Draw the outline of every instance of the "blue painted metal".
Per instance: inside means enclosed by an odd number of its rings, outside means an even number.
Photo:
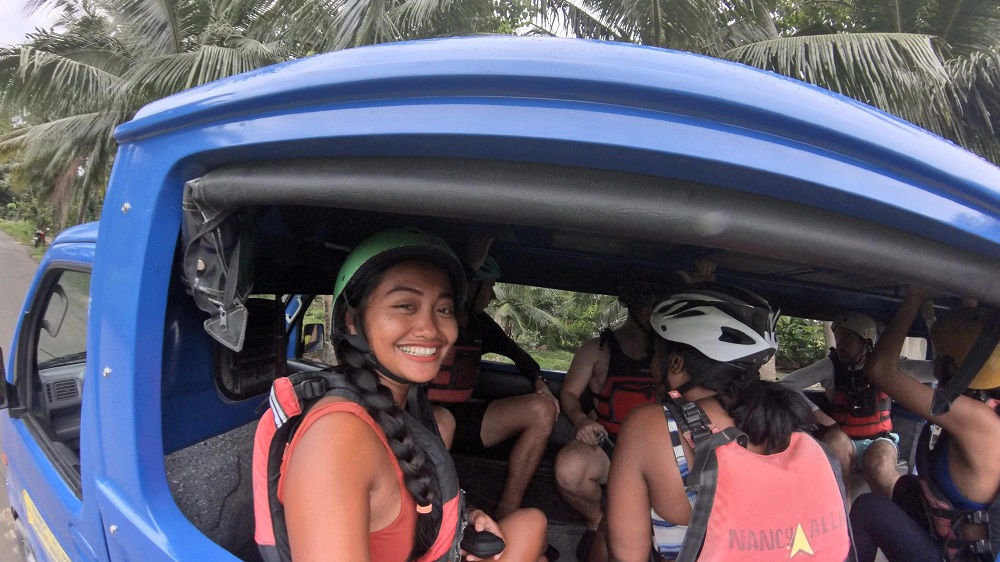
[[[93,241],[95,228],[101,241],[94,250],[84,420],[90,429],[82,443],[84,468],[83,532],[92,541],[111,523],[119,530],[107,538],[108,554],[113,561],[235,560],[207,538],[179,512],[166,483],[163,454],[242,417],[252,416],[258,402],[231,403],[196,389],[167,397],[160,394],[166,378],[185,368],[206,368],[210,360],[207,344],[188,357],[169,342],[170,326],[192,326],[196,315],[168,311],[184,182],[220,165],[263,159],[364,156],[483,158],[568,165],[682,179],[781,198],[878,222],[988,256],[1000,258],[1000,169],[937,137],[853,101],[775,75],[694,55],[632,46],[559,39],[481,38],[432,41],[355,49],[279,65],[197,88],[149,105],[116,131],[120,147],[106,196],[102,223],[59,236],[41,267],[55,259],[85,259],[59,249],[63,241]],[[14,431],[3,413],[4,447],[31,456],[25,436]],[[26,475],[12,463],[14,494],[33,477],[40,486],[51,474]],[[194,418],[198,425],[165,440],[165,429]]]
[[[11,419],[7,410],[0,412],[0,433],[5,455],[10,461],[7,467],[7,490],[11,506],[24,517],[27,512],[25,493],[29,495],[45,523],[67,554],[75,561],[108,561],[101,516],[96,502],[83,501],[60,475],[37,444],[23,419]],[[97,228],[96,223],[69,228],[56,237],[39,265],[36,276],[29,290],[16,328],[7,366],[8,382],[13,382],[19,342],[30,304],[48,270],[65,268],[89,270],[93,263]],[[99,421],[93,416],[96,394],[90,385],[84,385],[81,428],[91,431],[86,439],[90,446],[81,451],[81,466],[89,467],[81,476],[82,498],[96,497],[96,484],[93,477],[100,472],[89,468],[98,467],[103,462]],[[37,533],[29,532],[27,538],[36,556],[41,561],[53,560]],[[94,380],[97,366],[88,360],[86,380]],[[88,339],[87,348],[88,356],[94,353],[94,339]]]
[[[149,105],[116,133],[121,143],[195,127],[207,132],[192,151],[216,148],[263,155],[263,144],[270,158],[314,156],[438,156],[502,159],[570,165],[680,178],[778,197],[879,222],[993,256],[997,253],[1000,170],[978,157],[927,132],[850,99],[773,74],[702,56],[643,47],[564,39],[491,37],[441,40],[363,48],[287,63],[197,88]],[[218,164],[237,157],[219,153]]]

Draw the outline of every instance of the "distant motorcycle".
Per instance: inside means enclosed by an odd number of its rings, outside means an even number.
[[[37,248],[41,246],[45,246],[47,244],[46,233],[44,230],[39,229],[34,232],[33,241],[34,247]]]

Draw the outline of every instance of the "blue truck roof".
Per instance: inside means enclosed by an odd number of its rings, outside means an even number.
[[[487,157],[566,164],[658,174],[655,155],[681,157],[691,169],[688,179],[729,186],[735,167],[796,175],[815,163],[774,151],[775,139],[803,153],[837,154],[837,158],[892,172],[899,182],[874,184],[857,172],[821,189],[801,188],[784,196],[812,206],[845,208],[842,201],[831,199],[830,187],[843,193],[846,199],[872,205],[845,206],[848,214],[882,220],[903,230],[945,224],[970,236],[958,236],[949,228],[939,234],[962,246],[995,255],[993,244],[1000,241],[1000,170],[983,159],[928,132],[858,102],[803,83],[738,64],[691,54],[637,46],[568,39],[488,37],[438,40],[360,48],[293,61],[196,88],[150,104],[117,130],[118,141],[127,143],[180,128],[196,131],[250,114],[275,116],[275,126],[294,126],[300,139],[323,133],[346,137],[382,134],[438,136],[439,146],[392,146],[396,155]],[[323,106],[358,107],[366,105],[419,105],[422,114],[396,115],[394,120],[336,124],[302,122],[276,117]],[[517,150],[515,139],[542,139],[569,144],[592,143],[647,152],[646,157],[602,161],[584,153]],[[553,112],[598,104],[617,117],[608,127],[636,126],[629,130],[601,131],[599,122],[587,122],[587,130],[573,128],[530,109],[544,106]],[[459,122],[433,110],[454,103],[514,106],[518,121],[477,123]],[[641,118],[651,112],[676,123],[697,126],[710,122],[720,136],[656,138],[657,130],[642,126]],[[757,153],[752,145],[743,146],[744,157],[727,154],[723,139],[732,133],[767,141],[766,152]],[[506,148],[468,142],[470,136],[507,137]],[[749,178],[737,188],[752,192],[770,193],[772,185],[756,185]],[[236,126],[218,130],[231,135],[226,141],[239,141]],[[884,215],[884,208],[905,209],[904,213]],[[915,228],[913,216],[930,220]],[[977,245],[975,237],[991,242]]]

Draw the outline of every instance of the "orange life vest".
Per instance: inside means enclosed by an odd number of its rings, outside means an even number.
[[[283,462],[296,431],[309,409],[323,396],[339,396],[359,404],[359,397],[347,382],[343,373],[331,370],[301,372],[274,380],[270,396],[270,407],[259,423],[255,437],[253,465],[253,481],[256,528],[255,538],[264,562],[292,562],[283,506],[278,498],[278,488]],[[416,443],[428,457],[434,469],[441,495],[441,522],[435,542],[417,562],[456,562],[461,559],[460,546],[467,520],[463,493],[459,487],[455,467],[437,432],[426,396],[414,384],[407,406],[418,409],[416,418],[404,412],[404,421]],[[376,384],[373,377],[370,384]]]
[[[612,331],[608,329],[601,333],[601,346],[607,345],[609,350],[609,360],[606,380],[600,391],[594,395],[594,407],[598,422],[613,436],[617,435],[626,416],[631,410],[640,405],[657,401],[655,383],[650,371],[651,355],[641,359],[632,359],[623,352]]]
[[[685,483],[687,488],[697,490],[691,518],[676,561],[719,562],[737,560],[744,562],[775,562],[779,561],[840,562],[854,559],[845,501],[845,490],[831,456],[815,439],[803,432],[793,432],[789,446],[784,451],[769,455],[759,455],[746,449],[747,436],[734,426],[721,431],[708,424],[707,416],[696,404],[684,404],[682,411],[668,406],[668,419],[678,417],[686,438],[695,450],[696,457]]]
[[[892,431],[891,408],[891,399],[887,394],[876,388],[870,379],[864,375],[862,370],[850,370],[841,364],[832,348],[829,356],[834,365],[834,392],[830,407],[831,417],[847,435],[853,439],[869,439],[884,435]]]

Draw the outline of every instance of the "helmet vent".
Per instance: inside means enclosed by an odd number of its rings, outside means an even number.
[[[721,328],[721,333],[719,337],[719,341],[727,343],[730,343],[742,345],[752,345],[756,342],[747,335],[738,330],[725,326]]]
[[[706,313],[700,310],[692,309],[673,315],[673,318],[686,318],[691,317],[704,316]]]

